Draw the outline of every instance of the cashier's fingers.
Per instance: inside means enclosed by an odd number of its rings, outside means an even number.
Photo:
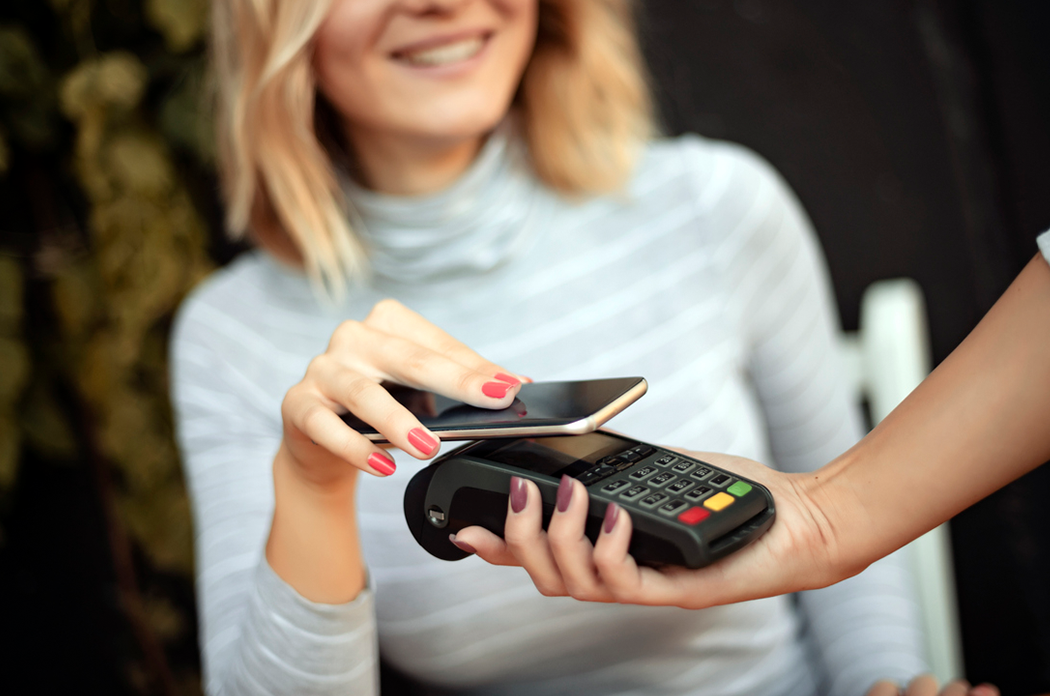
[[[902,691],[901,690],[896,683],[888,680],[880,680],[873,685],[866,694],[866,696],[901,696]]]
[[[473,553],[490,564],[504,566],[522,566],[521,562],[504,539],[484,528],[479,526],[472,526],[463,529],[450,537],[450,541],[461,549],[469,553]],[[509,519],[518,514],[513,511],[513,501],[511,499],[507,517]],[[546,544],[546,538],[536,534],[536,541]]]
[[[945,684],[941,691],[939,696],[968,696],[971,692],[971,686],[966,680],[957,680]]]
[[[681,581],[694,574],[710,572],[710,569],[692,571],[678,567],[668,567],[660,570],[639,566],[628,552],[633,529],[631,518],[625,510],[614,503],[610,503],[606,509],[601,532],[595,545],[593,558],[600,580],[614,601],[626,604],[661,605],[678,605],[676,598],[681,595]]]
[[[900,687],[891,681],[883,680],[877,682],[871,687],[866,696],[998,696],[998,691],[994,686],[985,684],[974,687],[964,680],[951,681],[939,689],[937,679],[928,674],[916,677],[905,687]]]
[[[902,690],[904,696],[938,696],[938,682],[936,678],[929,674],[918,676],[909,683],[907,688]]]
[[[509,549],[519,563],[528,573],[539,591],[546,596],[565,596],[567,592],[549,544],[547,533],[542,526],[542,498],[536,483],[514,475],[511,480],[507,517],[504,532],[504,538]]]
[[[471,554],[475,554],[483,560],[493,565],[504,566],[519,566],[519,563],[502,538],[481,526],[472,526],[463,529],[455,534],[450,535],[450,541],[460,549]]]
[[[602,584],[593,560],[593,545],[584,533],[588,516],[589,498],[584,485],[569,476],[563,476],[557,493],[556,506],[547,534],[549,545],[565,588],[570,596],[582,601],[613,602],[613,596]]]
[[[632,603],[632,599],[638,595],[642,583],[640,570],[632,556],[628,553],[633,527],[629,514],[615,503],[609,503],[606,508],[601,531],[594,548],[593,559],[597,573],[606,588],[616,601]]]

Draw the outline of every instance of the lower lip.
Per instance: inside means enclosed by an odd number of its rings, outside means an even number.
[[[475,54],[468,58],[458,61],[441,65],[433,65],[415,64],[394,58],[393,62],[400,67],[407,69],[418,75],[439,78],[458,77],[474,70],[484,60],[492,40],[492,35],[485,37],[481,48]]]

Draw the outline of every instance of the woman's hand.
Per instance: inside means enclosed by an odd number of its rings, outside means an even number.
[[[938,681],[930,675],[923,675],[912,680],[906,688],[901,688],[889,681],[881,681],[872,686],[866,696],[999,696],[1000,692],[996,687],[990,684],[983,684],[976,686],[972,686],[964,680],[955,680],[944,685],[943,689],[939,688]]]
[[[480,527],[467,527],[454,536],[454,543],[495,565],[523,565],[540,591],[547,596],[569,595],[580,600],[652,605],[671,605],[694,609],[826,586],[861,571],[864,566],[852,567],[836,545],[834,531],[827,514],[829,504],[838,507],[851,504],[848,500],[825,501],[819,496],[819,473],[802,475],[781,473],[744,458],[704,453],[695,457],[767,485],[773,495],[778,516],[769,531],[754,543],[708,567],[692,571],[681,567],[639,567],[628,553],[632,527],[631,518],[620,506],[609,504],[598,540],[593,546],[584,533],[589,498],[584,485],[566,476],[559,487],[557,505],[547,532],[542,529],[542,507],[539,490],[532,482],[516,477],[512,480],[504,540]]]
[[[381,433],[391,444],[422,460],[437,453],[440,441],[380,384],[385,381],[434,392],[480,407],[496,409],[509,406],[520,387],[520,380],[463,345],[416,313],[391,299],[378,302],[363,322],[346,321],[336,329],[325,352],[312,360],[302,381],[288,391],[281,406],[284,426],[284,449],[299,474],[310,483],[326,488],[350,479],[359,470],[384,477],[394,472],[394,462],[381,448],[350,428],[339,416],[349,411]]]
[[[357,526],[354,498],[358,470],[385,477],[395,472],[394,462],[382,449],[348,426],[339,415],[349,411],[374,428],[395,446],[422,460],[437,453],[440,441],[380,385],[384,380],[431,391],[480,407],[502,408],[511,404],[521,381],[484,359],[418,315],[391,299],[378,303],[363,322],[345,322],[335,331],[325,352],[311,361],[303,380],[288,391],[281,406],[285,434],[273,464],[275,509],[265,552],[272,569],[303,596],[312,601],[333,604],[348,602],[360,593],[366,579]]]

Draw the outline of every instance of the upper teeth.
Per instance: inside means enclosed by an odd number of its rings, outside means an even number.
[[[442,45],[434,48],[401,54],[402,58],[411,64],[434,66],[447,64],[468,59],[472,57],[480,51],[484,44],[484,40],[480,37],[476,37]]]

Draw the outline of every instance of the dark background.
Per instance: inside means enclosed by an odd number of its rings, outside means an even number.
[[[927,296],[934,361],[941,361],[963,338],[1036,251],[1034,236],[1050,227],[1050,16],[1050,3],[1040,0],[878,1],[754,0],[647,0],[641,28],[667,133],[691,131],[746,144],[770,160],[795,188],[816,224],[830,264],[845,329],[856,329],[861,291],[876,279],[905,276],[917,279]],[[124,541],[115,537],[99,463],[59,467],[27,454],[15,489],[0,505],[0,677],[5,691],[112,693],[192,692],[197,657],[192,620],[157,653],[126,604],[128,562],[134,566],[136,583],[192,615],[192,581],[185,575],[157,570],[136,543],[122,559]],[[1050,505],[1050,469],[1043,467],[958,516],[952,526],[967,677],[997,683],[1008,696],[1050,692]],[[34,245],[41,225],[25,211],[41,176],[55,179],[75,219],[86,206],[71,189],[68,160],[59,152],[30,157],[15,152],[14,167],[1,179],[0,208],[17,252]],[[239,249],[222,241],[214,185],[206,166],[179,164],[211,236],[210,251],[217,264],[228,261]],[[62,43],[43,2],[0,10],[0,21],[22,20],[45,47]],[[118,30],[97,38],[100,49],[122,45],[133,51],[148,50],[155,38]],[[99,2],[95,13],[133,10],[135,2]],[[28,280],[30,315],[47,319],[47,308],[33,310],[33,279]],[[396,677],[388,675],[384,693],[396,693]]]
[[[645,3],[647,51],[668,133],[691,131],[744,143],[770,160],[795,188],[815,223],[829,261],[845,329],[856,330],[860,295],[873,280],[904,275],[918,280],[927,298],[934,362],[939,362],[961,341],[1036,251],[1035,236],[1050,226],[1050,3],[1037,0],[992,0],[865,2],[738,0],[650,0]],[[1050,467],[1044,466],[959,515],[952,527],[966,670],[969,680],[997,683],[1007,695],[1050,691]]]

